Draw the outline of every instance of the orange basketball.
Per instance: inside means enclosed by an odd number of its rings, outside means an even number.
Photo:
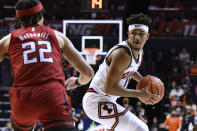
[[[151,85],[148,89],[150,93],[159,95],[160,97],[161,98],[155,97],[152,98],[157,101],[154,104],[158,103],[163,97],[165,92],[165,90],[164,86],[162,82],[159,78],[158,78],[154,76],[149,75],[145,76],[141,81],[139,81],[136,87],[137,90],[141,90],[140,89],[145,87],[149,85],[150,83]],[[141,102],[146,103],[142,100],[144,99],[139,99]],[[151,83],[152,81],[152,85]],[[148,104],[147,102],[146,104]]]

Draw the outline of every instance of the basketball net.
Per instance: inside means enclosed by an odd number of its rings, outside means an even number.
[[[87,54],[85,54],[85,57],[88,64],[95,65],[96,63],[97,51],[100,49],[96,48],[86,48],[84,49]]]

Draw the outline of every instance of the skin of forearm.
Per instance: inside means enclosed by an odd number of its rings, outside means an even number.
[[[139,82],[142,78],[143,80],[143,77],[140,73],[136,71],[137,72],[133,73],[132,77],[135,81]]]
[[[122,88],[118,86],[114,86],[112,87],[107,89],[106,92],[107,94],[112,95],[126,97],[132,97],[137,98],[139,95],[139,91],[137,90],[130,89]]]

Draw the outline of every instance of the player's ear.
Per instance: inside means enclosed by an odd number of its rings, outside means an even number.
[[[38,18],[38,23],[42,25],[43,25],[44,19],[45,18],[40,15],[38,15],[37,20]]]
[[[130,34],[129,30],[127,33],[128,37]]]
[[[44,19],[44,17],[43,16],[39,14],[40,15],[37,15],[38,22],[39,21]]]
[[[146,39],[148,40],[150,36],[150,33],[147,33],[147,38]]]

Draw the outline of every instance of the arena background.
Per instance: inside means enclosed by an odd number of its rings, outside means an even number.
[[[148,74],[157,76],[164,82],[166,91],[163,99],[158,104],[151,106],[145,105],[139,102],[139,100],[132,98],[127,99],[121,98],[117,100],[121,104],[129,101],[129,106],[133,112],[147,123],[151,131],[163,131],[168,130],[163,128],[162,124],[170,115],[172,110],[176,110],[177,116],[183,121],[181,131],[193,131],[197,130],[195,127],[197,124],[197,64],[197,0],[49,0],[41,0],[46,10],[45,19],[45,25],[63,32],[63,20],[122,20],[123,24],[123,32],[122,39],[127,40],[127,26],[125,19],[127,17],[131,14],[139,13],[141,12],[149,15],[153,21],[150,32],[151,36],[144,48],[144,60],[139,70],[143,76]],[[81,37],[85,35],[102,35],[104,39],[103,46],[103,50],[107,51],[114,45],[118,43],[118,28],[112,24],[101,27],[101,30],[96,30],[92,24],[77,24],[78,31],[68,29],[68,36],[72,41],[77,49],[81,51]],[[8,91],[12,84],[13,80],[10,72],[9,61],[8,59],[4,59],[0,64],[0,128],[1,126],[3,131],[7,126],[9,122],[10,107]],[[88,87],[87,85],[68,92],[71,98],[73,110],[74,111],[73,116],[76,121],[76,127],[84,131],[88,129],[93,128],[98,124],[89,120],[82,110],[81,103],[82,98]],[[18,0],[0,0],[0,39],[14,29],[11,24],[15,17],[15,5]],[[70,65],[67,61],[63,61],[63,71],[65,74],[65,79],[71,76],[77,76],[78,74]],[[95,71],[97,70],[105,55],[98,55],[96,65],[92,65]],[[136,81],[131,81],[128,87],[134,89],[136,85]],[[40,130],[40,124],[35,130]]]

